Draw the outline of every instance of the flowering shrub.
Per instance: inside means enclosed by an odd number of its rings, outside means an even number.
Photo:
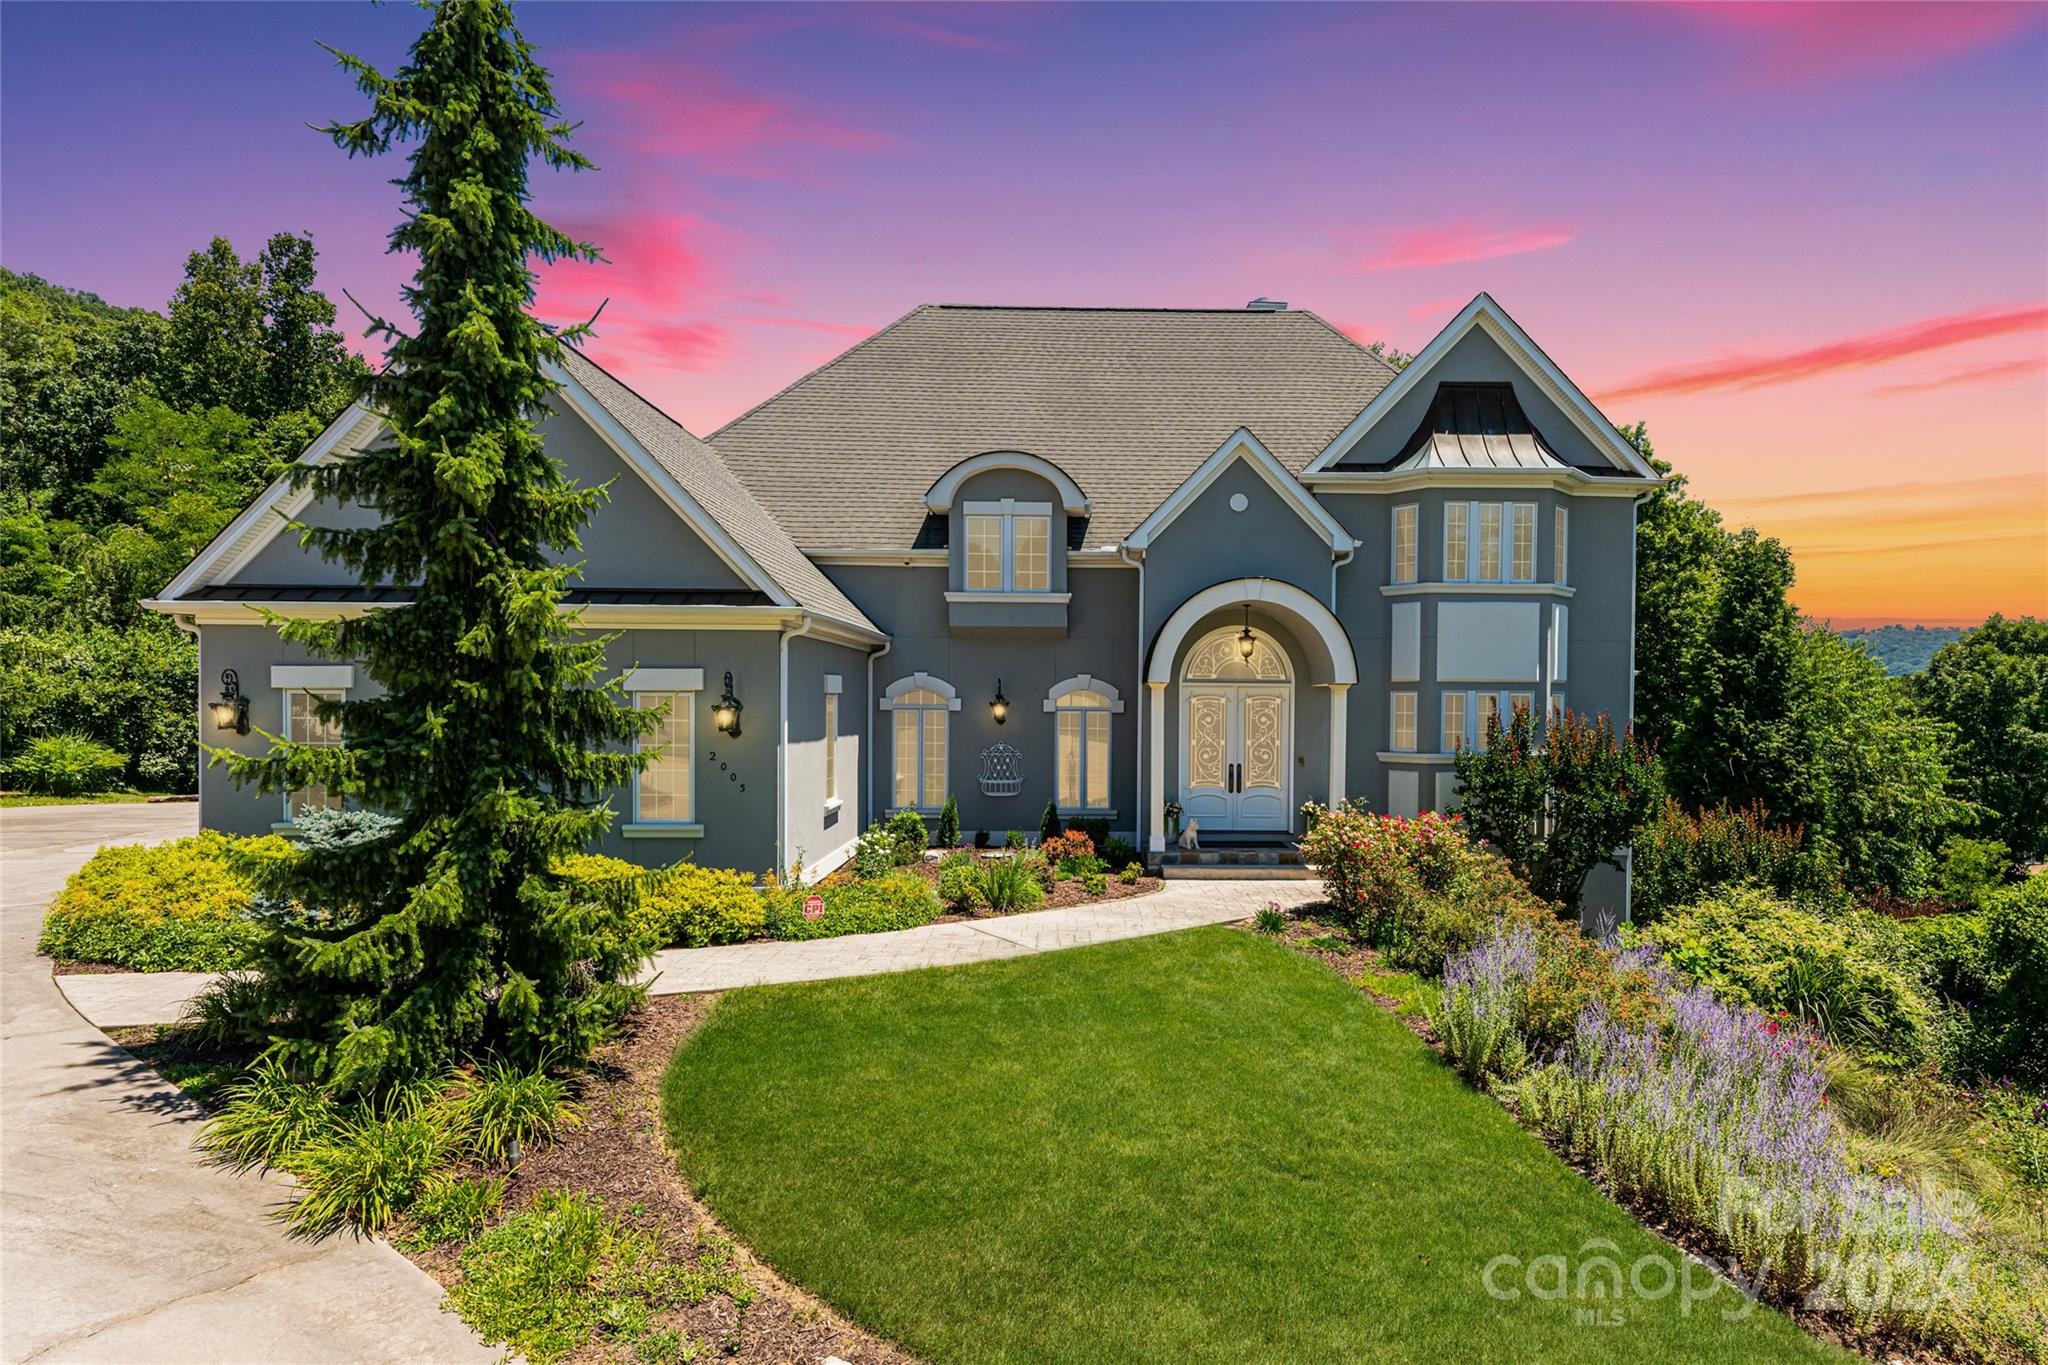
[[[1442,1002],[1429,1019],[1453,1064],[1474,1084],[1516,1080],[1526,1066],[1528,1055],[1521,1028],[1527,993],[1538,969],[1537,933],[1527,925],[1514,925],[1488,937],[1447,961],[1444,972]]]
[[[37,950],[46,956],[119,965],[140,971],[218,971],[251,965],[250,951],[261,932],[250,916],[254,885],[251,873],[254,859],[269,853],[289,853],[289,843],[277,836],[238,840],[211,831],[158,846],[114,846],[100,850],[68,880],[45,917]]]
[[[1631,902],[1634,921],[1646,924],[1721,887],[1754,882],[1789,898],[1839,900],[1843,896],[1840,860],[1830,849],[1809,847],[1801,826],[1776,826],[1760,803],[1742,809],[1725,804],[1693,815],[1667,797],[1656,818],[1635,836],[1631,866]]]
[[[1466,840],[1457,817],[1425,813],[1413,819],[1376,816],[1352,803],[1328,809],[1317,818],[1300,841],[1305,858],[1321,872],[1334,917],[1354,932],[1363,931],[1371,942],[1383,945],[1396,939],[1411,920],[1412,902],[1423,893],[1440,893],[1450,889],[1477,854]]]
[[[1602,1174],[1620,1197],[1648,1201],[1677,1221],[1717,1238],[1763,1289],[1848,1311],[1858,1322],[1944,1335],[1954,1323],[1952,1288],[1966,1261],[1959,1225],[1912,1187],[1854,1171],[1841,1130],[1827,1111],[1819,1038],[1695,989],[1675,995],[1669,1029],[1625,1024],[1596,1003],[1580,1014],[1566,1058],[1527,1077],[1518,1090],[1525,1115]]]
[[[1041,841],[1039,852],[1049,864],[1061,870],[1061,875],[1078,875],[1065,873],[1065,866],[1084,858],[1093,858],[1096,850],[1095,841],[1086,833],[1077,829],[1071,829]]]

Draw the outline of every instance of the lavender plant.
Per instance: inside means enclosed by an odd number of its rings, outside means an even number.
[[[1431,1024],[1456,1068],[1475,1084],[1515,1080],[1527,1066],[1528,1054],[1522,1028],[1528,988],[1538,969],[1538,946],[1535,932],[1527,925],[1503,923],[1470,948],[1449,958],[1444,969],[1442,1004],[1431,1014]]]
[[[1526,1115],[1603,1174],[1619,1196],[1656,1204],[1676,1220],[1717,1237],[1756,1288],[1803,1299],[1811,1306],[1845,1310],[1857,1323],[1944,1337],[1954,1329],[1968,1260],[1961,1225],[1930,1191],[1856,1172],[1839,1127],[1827,1110],[1819,1040],[1748,1009],[1721,1003],[1701,989],[1673,994],[1671,1024],[1664,1030],[1620,1024],[1597,1003],[1583,1011],[1565,1057],[1524,1080],[1518,1092]]]

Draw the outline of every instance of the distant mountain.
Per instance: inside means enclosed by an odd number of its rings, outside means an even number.
[[[1894,624],[1869,629],[1836,631],[1841,638],[1858,644],[1879,661],[1889,675],[1898,676],[1925,672],[1935,652],[1944,645],[1957,640],[1968,628]]]

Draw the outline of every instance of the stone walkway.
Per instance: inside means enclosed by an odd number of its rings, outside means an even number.
[[[654,995],[687,994],[761,984],[797,982],[981,962],[1244,919],[1271,902],[1291,907],[1320,897],[1319,882],[1205,879],[1170,882],[1158,892],[1125,900],[884,933],[797,942],[765,942],[660,952],[647,974]],[[215,979],[204,972],[69,975],[57,979],[74,1008],[101,1028],[174,1021],[181,1015],[187,1002]]]
[[[202,1163],[190,1145],[200,1116],[194,1105],[90,1026],[66,1004],[34,949],[44,907],[66,877],[102,843],[154,842],[191,832],[197,815],[193,805],[88,805],[0,811],[0,1361],[145,1363],[489,1362],[500,1358],[440,1307],[442,1292],[431,1279],[382,1242],[335,1238],[314,1244],[289,1240],[267,1216],[286,1193],[277,1180],[231,1175]]]

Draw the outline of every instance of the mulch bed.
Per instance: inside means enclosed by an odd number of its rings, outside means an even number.
[[[583,1122],[527,1157],[511,1177],[503,1207],[507,1214],[519,1211],[542,1190],[585,1191],[598,1197],[609,1213],[637,1210],[635,1225],[659,1224],[665,1249],[678,1264],[694,1264],[704,1238],[732,1236],[691,1193],[665,1146],[659,1111],[660,1082],[677,1048],[712,1010],[716,995],[657,997],[630,1016],[620,1037],[601,1051],[579,1097]],[[821,1301],[784,1280],[741,1245],[737,1254],[756,1297],[743,1311],[724,1294],[714,1294],[698,1305],[662,1315],[656,1326],[679,1329],[725,1359],[746,1362],[818,1362],[833,1354],[854,1365],[902,1365],[916,1359],[882,1338],[853,1325]],[[443,1247],[410,1257],[445,1287],[457,1280],[456,1247]],[[601,1337],[569,1358],[579,1363],[620,1359]]]
[[[1157,876],[1143,875],[1133,884],[1120,883],[1113,868],[1106,875],[1106,885],[1101,895],[1090,895],[1079,878],[1057,880],[1038,909],[1052,909],[1117,901],[1161,890],[1165,883]],[[912,864],[912,869],[927,881],[937,885],[940,859],[925,857]],[[957,922],[973,919],[1002,917],[990,911],[962,912],[950,911],[937,922]],[[969,848],[939,850],[942,856],[954,852],[976,852],[985,858],[996,850],[977,850]]]
[[[1448,1064],[1447,1051],[1424,1015],[1402,1010],[1400,1001],[1372,989],[1372,977],[1383,959],[1377,949],[1349,942],[1347,933],[1332,925],[1291,917],[1279,939],[1294,950],[1323,963],[1390,1013]],[[1768,1294],[1762,1300],[1790,1317],[1806,1332],[1843,1349],[1889,1365],[1939,1365],[1957,1358],[1924,1343],[1860,1331],[1837,1315],[1807,1307],[1800,1299]],[[1563,1149],[1550,1135],[1524,1123],[1525,1129],[1540,1140],[1563,1163],[1628,1212],[1652,1234],[1719,1273],[1727,1274],[1726,1249],[1704,1233],[1670,1220],[1663,1209],[1643,1199],[1619,1197],[1597,1171]],[[1512,1095],[1495,1093],[1491,1096],[1522,1124],[1522,1115]],[[1342,950],[1328,942],[1332,938],[1347,941]],[[1315,906],[1305,906],[1296,914],[1313,913]]]

